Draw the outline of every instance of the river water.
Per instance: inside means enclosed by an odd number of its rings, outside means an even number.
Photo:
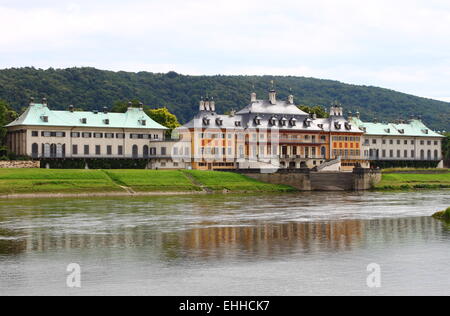
[[[404,193],[317,193],[250,195],[227,195],[115,198],[0,200],[0,295],[278,295],[450,295],[450,226],[429,217],[436,211],[447,208],[450,204],[450,192],[442,190]],[[68,288],[66,281],[71,273],[66,270],[70,263],[77,263],[81,269],[81,288]],[[372,263],[381,269],[377,277],[381,287],[368,287],[367,278],[373,272],[366,269]]]

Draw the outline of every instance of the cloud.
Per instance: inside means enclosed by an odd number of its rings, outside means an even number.
[[[79,0],[66,1],[44,0],[26,1],[0,1],[0,20],[4,27],[0,28],[0,67],[33,65],[39,67],[93,66],[106,69],[121,70],[175,71],[193,74],[233,73],[238,74],[280,74],[303,75],[334,79],[355,83],[375,84],[416,94],[442,96],[448,95],[445,90],[450,84],[449,68],[450,34],[450,2],[441,0],[399,0],[395,1],[377,0],[358,1],[354,0],[315,0],[244,1],[232,0],[169,0],[165,1],[147,0],[99,0],[95,1]]]

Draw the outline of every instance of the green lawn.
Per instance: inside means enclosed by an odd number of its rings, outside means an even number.
[[[162,191],[197,191],[201,189],[192,183],[183,172],[176,170],[172,171],[160,170],[104,170],[104,172],[110,176],[116,183],[132,188],[135,192]]]
[[[23,193],[71,193],[94,192],[105,192],[124,191],[114,183],[106,174],[101,171],[93,170],[58,170],[36,169],[0,169],[0,194]]]
[[[277,185],[265,183],[256,180],[239,174],[226,172],[186,170],[182,172],[190,174],[194,179],[208,188],[215,191],[223,190],[238,191],[253,191],[266,192],[273,191],[281,192],[294,191],[292,187],[285,185]]]
[[[412,174],[391,173],[387,174],[382,174],[382,180],[377,186],[376,184],[376,189],[387,189],[385,190],[394,189],[425,189],[446,188],[450,188],[450,173],[434,174]]]
[[[446,169],[426,168],[387,168],[382,170],[383,173],[402,172],[415,172],[419,173],[422,171],[423,171],[430,172],[428,171],[439,173],[443,173],[450,172],[450,169]]]
[[[260,182],[242,175],[231,173],[208,171],[198,171],[176,170],[172,171],[160,170],[77,170],[31,169],[0,169],[0,195],[28,193],[88,193],[111,192],[126,192],[126,187],[130,188],[136,192],[176,192],[199,191],[205,188],[215,191],[221,191],[225,189],[234,192],[274,192],[293,191],[292,187],[280,185],[274,185]]]

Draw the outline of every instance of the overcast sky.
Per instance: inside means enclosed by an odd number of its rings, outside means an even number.
[[[125,1],[111,0],[0,0],[0,68],[34,66],[39,68],[85,66],[114,70],[164,72],[172,70],[185,74],[252,74],[295,75],[337,80],[350,83],[380,86],[417,95],[450,101],[450,0],[311,0],[307,1],[299,0],[129,0]]]

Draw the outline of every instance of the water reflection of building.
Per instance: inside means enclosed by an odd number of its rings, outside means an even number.
[[[189,258],[207,259],[236,258],[247,255],[251,258],[274,258],[295,253],[326,253],[350,250],[355,248],[364,247],[375,238],[380,243],[390,243],[407,239],[413,238],[426,240],[442,233],[443,226],[440,222],[428,217],[416,218],[388,218],[372,220],[359,220],[316,222],[278,223],[248,223],[248,226],[214,226],[200,227],[174,232],[157,232],[146,226],[111,231],[100,234],[53,234],[48,232],[34,231],[25,232],[26,237],[13,240],[0,240],[0,254],[17,254],[31,252],[40,252],[52,250],[59,250],[108,248],[136,248],[151,247],[153,253],[165,260]],[[8,235],[7,231],[1,231],[2,236]]]

